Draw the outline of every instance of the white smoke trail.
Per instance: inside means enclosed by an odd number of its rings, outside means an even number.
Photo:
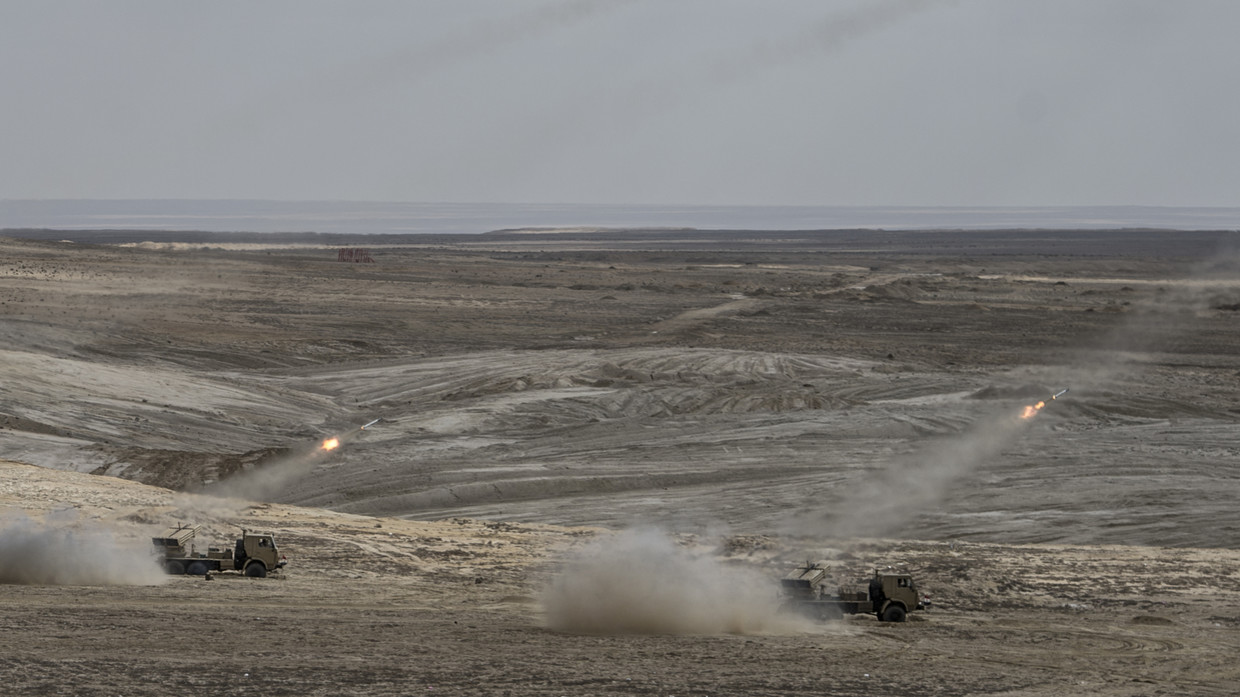
[[[312,449],[303,449],[266,463],[261,466],[241,473],[207,486],[198,493],[219,498],[239,498],[251,501],[268,501],[292,482],[310,473],[319,462],[323,461],[328,452],[321,445]]]
[[[848,497],[832,511],[796,517],[789,532],[800,535],[810,530],[837,537],[883,537],[907,533],[907,524],[946,498],[952,486],[998,458],[1004,449],[1019,438],[1030,421],[1019,418],[1019,409],[980,420],[961,434],[932,443],[851,485]],[[1182,279],[1168,279],[1165,292],[1155,294],[1150,302],[1132,308],[1122,320],[1083,346],[1066,367],[1059,368],[1057,385],[1072,386],[1071,400],[1082,393],[1138,378],[1143,360],[1199,329],[1200,317],[1218,306],[1240,302],[1240,255],[1229,248],[1190,268]]]
[[[975,424],[965,432],[934,443],[896,461],[850,486],[849,496],[833,510],[809,521],[798,520],[794,526],[800,535],[807,530],[818,530],[840,538],[859,537],[881,538],[906,531],[908,522],[945,498],[951,486],[994,459],[1019,436],[1029,422],[1019,417],[1019,409],[1009,414],[993,416]]]
[[[51,514],[44,522],[33,520],[21,512],[5,512],[0,515],[0,583],[39,585],[157,585],[166,581],[166,577],[153,555],[150,544],[122,542],[109,531],[101,529],[85,529],[86,522],[76,520],[76,516]]]

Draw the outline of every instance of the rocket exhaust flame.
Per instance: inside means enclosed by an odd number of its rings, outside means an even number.
[[[359,428],[339,431],[339,435],[328,437],[312,448],[308,442],[285,457],[265,464],[261,467],[216,482],[203,489],[202,493],[223,498],[237,497],[252,500],[267,500],[290,482],[308,473],[330,453],[340,448],[343,444],[379,423],[383,419],[376,419]]]
[[[323,441],[319,448],[319,450],[326,452],[331,451],[339,447],[341,442],[339,437],[332,437]],[[366,430],[383,420],[381,419],[375,419],[360,427],[358,431]]]
[[[341,441],[339,437],[333,436],[323,441],[319,447],[318,450],[325,452],[331,451],[337,448],[341,445]],[[359,431],[365,430],[380,422],[383,419],[375,419],[358,428]],[[350,437],[349,434],[346,433],[346,437]]]
[[[1033,405],[1025,406],[1021,416],[1022,419],[1030,419],[1046,406],[1046,401],[1040,401]],[[1056,400],[1061,396],[1068,392],[1068,387],[1051,396],[1049,400]]]
[[[211,484],[204,488],[202,493],[223,498],[237,497],[252,500],[267,500],[290,482],[306,474],[329,453],[333,452],[364,430],[368,430],[382,420],[377,419],[356,430],[341,431],[339,435],[326,438],[312,449],[308,443],[294,450],[290,455],[263,466]]]

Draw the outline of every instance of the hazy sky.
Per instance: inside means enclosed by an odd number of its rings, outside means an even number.
[[[1240,205],[1240,3],[1233,0],[609,0],[113,1],[16,0],[0,3],[0,126],[0,198],[241,198],[313,200],[882,205]]]

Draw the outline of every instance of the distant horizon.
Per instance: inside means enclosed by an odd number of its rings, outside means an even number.
[[[308,232],[366,234],[479,234],[507,229],[538,228],[590,228],[784,230],[873,229],[1123,229],[1230,230],[1240,228],[1240,207],[1123,205],[1105,206],[917,206],[741,204],[596,204],[574,203],[442,202],[247,199],[0,199],[0,229],[99,230],[153,230],[222,232]]]
[[[858,203],[717,203],[694,201],[660,202],[627,201],[609,202],[602,201],[500,200],[442,200],[359,198],[208,197],[160,196],[142,197],[79,197],[0,197],[0,203],[41,202],[245,202],[333,204],[340,203],[418,205],[476,205],[618,207],[675,207],[679,206],[721,208],[830,208],[853,209],[1001,209],[1009,210],[1032,209],[1110,209],[1137,208],[1170,209],[1221,209],[1240,210],[1240,205],[1218,204],[1187,205],[1169,204],[1102,203],[1080,204],[928,204],[902,203],[880,204]]]

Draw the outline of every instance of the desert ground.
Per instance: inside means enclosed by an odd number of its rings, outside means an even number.
[[[0,680],[9,694],[542,695],[1235,695],[1240,677],[1240,390],[1240,233],[1163,231],[876,231],[774,232],[584,229],[435,237],[10,230],[0,244]],[[862,616],[815,623],[779,611],[778,579],[805,559],[828,560],[840,584],[861,583],[878,568],[907,569],[934,604],[897,625]],[[174,523],[198,524],[211,543],[226,545],[244,529],[273,531],[289,565],[269,578],[164,576],[152,560],[148,538]],[[374,263],[339,262],[339,247],[366,247]]]

